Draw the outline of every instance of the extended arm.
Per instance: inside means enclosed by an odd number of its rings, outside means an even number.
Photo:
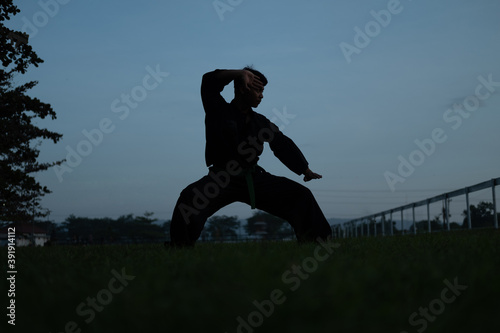
[[[284,135],[275,124],[269,121],[269,125],[274,134],[269,142],[271,150],[272,150],[276,157],[292,171],[299,175],[304,175],[303,181],[307,182],[313,179],[322,179],[321,175],[316,173],[309,169],[307,160],[306,159],[300,150],[291,139]]]
[[[313,179],[321,179],[322,177],[322,175],[320,175],[312,171],[308,168],[307,169],[304,173],[304,180],[305,182],[309,181]]]

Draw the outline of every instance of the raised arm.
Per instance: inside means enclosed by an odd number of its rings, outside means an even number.
[[[204,74],[202,79],[201,90],[202,101],[206,111],[214,108],[220,103],[225,103],[225,101],[221,95],[221,93],[226,85],[234,81],[235,83],[235,87],[242,93],[246,92],[252,89],[262,89],[263,85],[257,76],[251,72],[246,70],[237,70],[217,69],[217,70]]]
[[[247,91],[251,89],[262,89],[263,85],[260,81],[258,77],[251,72],[246,70],[236,70],[232,69],[226,70],[216,70],[212,72],[206,73],[203,77],[202,86],[203,88],[203,83],[210,82],[223,89],[226,85],[233,81],[235,81],[237,85],[242,92]]]

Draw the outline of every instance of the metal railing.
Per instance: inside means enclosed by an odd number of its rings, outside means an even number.
[[[449,213],[449,199],[459,196],[465,195],[466,199],[467,223],[467,229],[472,229],[471,213],[469,201],[469,194],[478,191],[491,188],[492,193],[494,228],[498,230],[498,216],[497,211],[495,187],[500,184],[500,178],[496,178],[474,185],[457,190],[445,193],[426,199],[374,214],[351,220],[339,225],[333,226],[334,237],[339,238],[344,237],[354,237],[370,235],[370,226],[373,225],[373,235],[377,236],[377,225],[381,223],[381,235],[394,235],[394,225],[393,214],[399,212],[401,220],[402,230],[404,230],[403,225],[404,220],[403,213],[405,210],[412,209],[413,234],[417,234],[417,229],[415,215],[415,208],[423,206],[427,206],[427,231],[431,233],[430,204],[443,200],[443,211],[444,223],[447,230],[450,230]],[[389,229],[386,233],[386,216],[389,215]],[[377,218],[381,218],[378,223]]]

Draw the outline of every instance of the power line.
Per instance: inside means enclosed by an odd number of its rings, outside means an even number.
[[[365,189],[356,190],[354,189],[322,189],[312,188],[311,190],[314,192],[323,192],[356,193],[389,193],[393,194],[400,193],[398,194],[411,193],[436,192],[448,192],[454,189],[420,189],[406,190],[398,192],[392,192],[386,189],[385,190]]]

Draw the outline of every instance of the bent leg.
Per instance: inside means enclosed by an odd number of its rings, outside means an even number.
[[[181,193],[174,210],[171,222],[171,237],[172,243],[176,246],[192,246],[200,236],[207,219],[220,209],[236,201],[241,201],[241,194],[245,192],[246,188],[244,183],[240,180],[232,178],[226,183],[222,184],[214,180],[211,176],[207,175],[186,187]]]
[[[325,241],[330,238],[332,234],[331,228],[316,200],[310,190],[306,187],[296,182],[284,177],[275,176],[266,172],[255,174],[254,180],[256,196],[256,208],[263,210],[271,214],[279,217],[289,222],[294,229],[298,242],[305,242],[316,241],[320,238]]]

